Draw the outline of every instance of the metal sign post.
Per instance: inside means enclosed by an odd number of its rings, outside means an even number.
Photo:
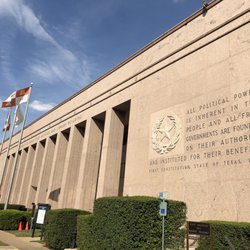
[[[167,194],[166,192],[160,192],[159,195],[160,200],[161,199],[160,207],[160,211],[159,212],[161,217],[162,215],[162,250],[166,249],[165,248],[165,221],[165,217],[167,214],[167,202],[165,201]]]
[[[165,216],[162,216],[162,250],[164,250],[165,247],[164,246],[165,237],[164,236],[165,231],[164,228],[164,220]]]
[[[31,225],[30,229],[33,233],[34,221],[36,209],[36,207],[35,203],[32,203],[32,210],[31,221]]]

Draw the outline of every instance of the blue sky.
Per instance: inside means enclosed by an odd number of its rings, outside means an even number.
[[[30,82],[34,83],[26,124],[30,123],[55,106],[114,67],[172,27],[202,7],[202,0],[0,0],[0,101],[4,100],[14,91],[29,86]],[[3,127],[7,112],[0,108],[0,128]],[[22,104],[22,111],[25,105]],[[2,137],[2,128],[0,135]],[[16,128],[15,132],[20,129]]]

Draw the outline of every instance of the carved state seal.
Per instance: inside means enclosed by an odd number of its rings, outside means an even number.
[[[170,114],[160,118],[154,125],[152,129],[152,146],[155,151],[160,154],[166,154],[175,148],[180,138],[181,130],[181,124],[178,117],[174,114]]]

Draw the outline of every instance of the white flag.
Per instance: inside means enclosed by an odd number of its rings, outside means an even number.
[[[15,126],[17,126],[21,123],[23,122],[23,116],[19,106],[19,104],[16,111],[17,112],[16,115],[15,122]]]

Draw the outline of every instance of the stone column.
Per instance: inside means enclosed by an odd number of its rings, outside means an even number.
[[[58,203],[59,197],[61,193],[61,187],[63,174],[64,170],[66,154],[68,145],[69,136],[68,134],[63,132],[59,132],[57,136],[57,142],[55,147],[55,151],[52,164],[48,190],[47,198],[47,202],[51,205],[52,209],[54,209],[58,207]]]
[[[101,197],[110,196],[118,196],[120,179],[121,163],[122,156],[123,140],[124,129],[123,118],[119,113],[119,111],[111,110],[107,111],[106,118],[104,134],[103,142],[103,146],[100,167],[100,172],[99,176],[97,194],[97,198]]]
[[[28,191],[26,199],[26,203],[25,203],[27,207],[31,207],[31,203],[36,201],[35,200],[35,199],[37,191],[40,173],[41,173],[42,160],[44,155],[45,143],[45,141],[42,141],[37,144],[35,155],[35,156],[32,168],[31,176],[30,181],[28,185]]]
[[[3,177],[3,179],[1,189],[1,203],[5,203],[6,199],[6,191],[7,191],[10,179],[10,177],[12,170],[15,154],[11,155],[7,158],[7,159],[5,171]]]
[[[3,176],[1,176],[5,173],[3,173],[4,169],[4,165],[3,167],[4,164],[7,151],[6,152],[2,152],[0,156],[0,165],[1,163],[0,168],[0,182],[2,180]],[[7,161],[6,164],[7,166]]]
[[[83,127],[75,126],[73,126],[70,132],[69,143],[66,156],[65,162],[65,166],[62,181],[61,192],[59,202],[59,207],[74,207],[75,202],[76,190],[77,181],[79,173],[79,168],[81,160],[82,148],[83,143],[84,139],[84,131]]]
[[[101,152],[102,145],[103,131],[104,122],[96,119],[91,119],[87,121],[85,139],[84,144],[82,161],[81,166],[81,170],[79,175],[77,193],[77,197],[75,207],[90,211],[93,209],[93,205],[96,195],[96,191],[99,171],[99,167]]]
[[[5,168],[4,167],[3,165],[5,161],[6,153],[4,153],[0,156],[2,157],[1,173],[1,177],[0,181],[3,183],[0,183],[1,184],[0,189],[0,200],[2,200],[2,193],[4,185],[4,183],[6,176],[6,171],[7,171],[10,159],[10,156],[7,157]]]
[[[51,174],[51,167],[54,154],[55,146],[56,142],[56,138],[51,137],[46,140],[46,143],[45,150],[41,166],[40,174],[37,187],[37,191],[35,201],[36,205],[38,203],[46,203],[47,194],[50,176]]]
[[[36,149],[36,145],[33,145],[28,148],[28,152],[27,157],[24,168],[24,173],[25,173],[20,184],[20,188],[19,195],[17,201],[18,204],[22,204],[25,205],[26,203],[27,194],[28,190],[28,186],[31,181],[31,177],[32,168],[34,160],[35,153]]]
[[[27,151],[23,149],[23,150],[19,152],[16,171],[14,178],[12,191],[10,195],[10,203],[13,204],[17,204],[17,200],[20,190],[20,184],[22,180],[23,177],[25,164],[27,156]]]

